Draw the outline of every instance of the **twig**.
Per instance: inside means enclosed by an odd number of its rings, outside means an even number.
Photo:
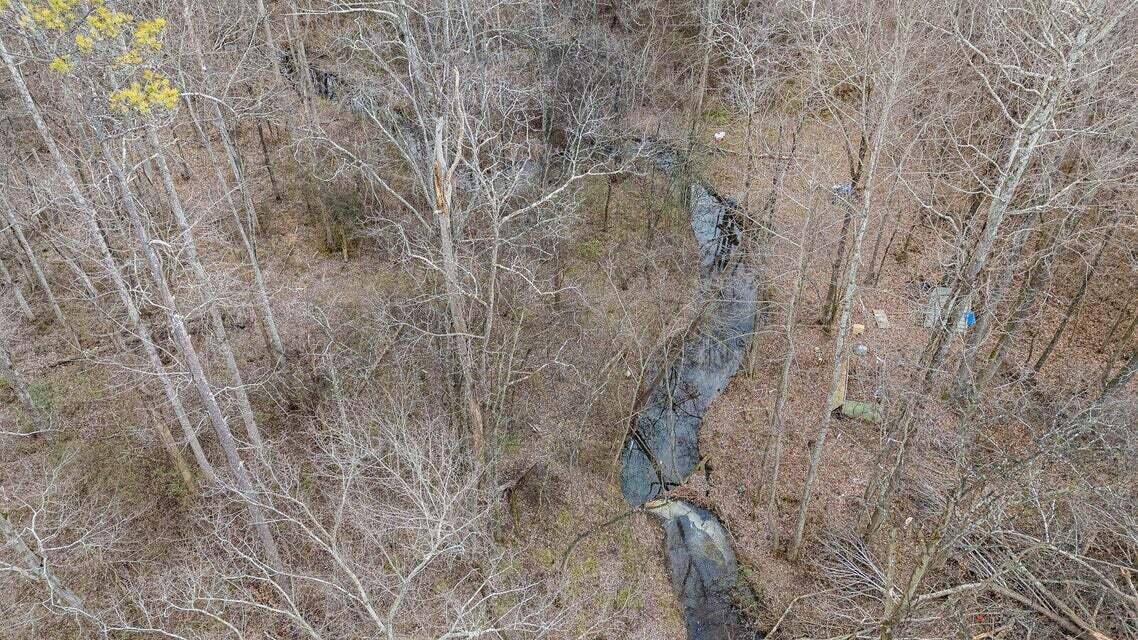
[[[812,593],[798,595],[792,599],[776,622],[766,633],[767,638],[773,637],[775,633],[788,615],[795,604],[799,601],[808,597],[819,595],[835,590],[833,589],[828,589]]]
[[[614,517],[590,528],[577,536],[565,551],[561,560],[559,571],[564,573],[568,558],[576,546],[585,538],[600,530],[634,514],[643,510],[644,506],[637,506],[637,507],[621,513]]]

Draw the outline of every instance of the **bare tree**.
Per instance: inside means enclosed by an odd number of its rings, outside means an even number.
[[[791,557],[797,559],[801,550],[808,510],[831,421],[831,411],[841,388],[847,353],[846,340],[849,332],[863,242],[877,195],[878,168],[887,142],[887,136],[894,108],[901,95],[909,70],[906,65],[909,50],[916,36],[915,17],[906,7],[868,6],[863,26],[865,39],[874,36],[879,11],[888,13],[895,26],[893,32],[885,34],[887,45],[878,51],[872,72],[865,70],[860,95],[867,112],[872,113],[869,137],[866,141],[867,153],[863,186],[857,193],[856,225],[845,275],[832,362],[832,372],[828,395],[822,409],[821,423],[817,432],[806,475],[795,528],[789,550]],[[871,101],[869,86],[870,78],[884,86],[875,90]]]

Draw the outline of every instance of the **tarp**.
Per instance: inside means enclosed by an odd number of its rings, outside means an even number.
[[[873,423],[879,423],[881,419],[880,411],[876,405],[869,403],[850,400],[842,402],[841,409],[842,414],[847,417]]]

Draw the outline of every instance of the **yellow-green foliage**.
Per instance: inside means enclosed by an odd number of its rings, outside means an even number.
[[[131,49],[115,58],[116,64],[120,66],[136,65],[140,65],[143,61],[141,53],[136,49]]]
[[[570,590],[572,591],[580,589],[584,587],[584,582],[592,580],[597,574],[599,569],[599,565],[597,559],[591,555],[584,558],[571,558],[569,566]]]
[[[704,113],[704,118],[707,123],[716,126],[724,126],[731,120],[731,112],[725,106],[717,105],[707,109]]]
[[[66,57],[55,57],[48,67],[54,72],[64,74],[68,72],[72,69],[73,65]]]
[[[81,53],[89,53],[93,50],[95,42],[94,37],[81,33],[75,35],[75,42],[78,49]]]
[[[87,16],[86,23],[90,34],[95,40],[100,41],[118,38],[122,33],[124,27],[132,22],[134,18],[131,14],[116,11],[107,8],[102,0],[96,0],[92,3],[93,11]]]
[[[79,18],[76,8],[80,0],[47,0],[46,2],[26,3],[25,7],[35,27],[56,31],[63,31],[69,28]],[[25,29],[29,27],[25,20],[20,23]]]
[[[134,81],[127,87],[114,92],[110,95],[110,104],[112,109],[125,114],[135,111],[141,114],[149,114],[156,106],[171,110],[175,108],[179,94],[167,78],[149,70],[143,70],[143,82]]]
[[[107,97],[111,109],[122,114],[149,114],[158,109],[173,110],[177,105],[179,92],[165,76],[150,68],[136,70],[153,62],[152,57],[163,49],[162,36],[167,23],[163,16],[137,21],[132,14],[109,8],[104,0],[91,0],[86,5],[80,0],[45,0],[12,4],[12,0],[0,0],[0,10],[12,8],[19,12],[18,24],[25,30],[71,31],[78,60],[72,55],[57,55],[48,66],[54,73],[67,74],[84,58],[105,60],[110,57],[115,67],[126,72],[125,86],[114,91]],[[124,45],[122,36],[129,33],[131,39]]]
[[[591,239],[581,242],[577,247],[577,253],[583,260],[590,261],[596,261],[604,254],[604,247],[600,240],[596,239]]]
[[[28,386],[28,392],[33,404],[37,411],[48,413],[54,412],[56,402],[56,394],[49,383],[33,383]]]
[[[536,562],[542,566],[548,568],[552,568],[556,562],[556,557],[554,552],[550,549],[546,547],[538,547],[533,552],[533,557]]]
[[[136,49],[143,50],[158,51],[162,49],[162,43],[160,37],[166,23],[164,18],[159,17],[151,20],[139,22],[134,29],[134,41]]]
[[[637,611],[641,611],[645,607],[643,600],[633,587],[624,587],[618,591],[613,601],[613,608],[618,611],[626,609],[631,609]]]

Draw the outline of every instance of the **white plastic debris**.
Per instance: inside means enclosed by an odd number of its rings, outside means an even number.
[[[726,135],[727,135],[725,131],[719,131],[714,134],[714,138],[717,142],[721,142],[725,139]]]

